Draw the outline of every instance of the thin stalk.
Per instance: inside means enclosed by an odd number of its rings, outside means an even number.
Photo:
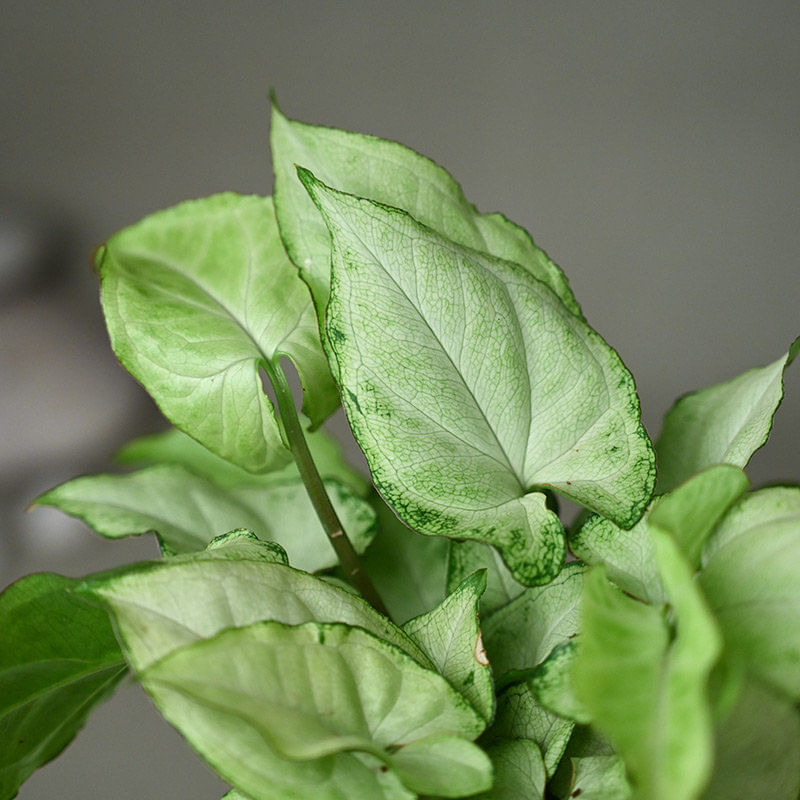
[[[312,504],[325,532],[335,551],[340,564],[349,579],[367,601],[379,612],[388,617],[388,611],[368,575],[363,569],[360,559],[347,535],[326,491],[322,480],[311,455],[299,419],[291,391],[281,366],[277,365],[276,369],[266,368],[275,392],[280,419],[291,451]]]

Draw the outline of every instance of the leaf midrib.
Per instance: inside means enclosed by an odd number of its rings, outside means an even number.
[[[521,495],[527,494],[522,478],[517,470],[512,464],[509,456],[494,427],[489,420],[486,413],[478,401],[462,373],[434,329],[408,294],[391,273],[384,267],[382,262],[360,235],[348,222],[347,226],[379,268],[396,287],[399,292],[407,301],[409,305],[427,329],[445,356],[467,392],[475,407],[480,413],[505,460],[505,465],[498,461],[501,465],[506,467],[518,483]],[[516,323],[519,324],[519,319],[514,315]]]

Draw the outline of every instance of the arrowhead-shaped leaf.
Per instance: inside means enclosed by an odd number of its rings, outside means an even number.
[[[606,735],[624,759],[641,800],[666,800],[698,797],[710,774],[712,759],[711,710],[707,695],[709,675],[721,649],[721,641],[713,619],[692,576],[692,571],[671,536],[654,528],[652,534],[661,576],[672,609],[667,619],[664,609],[645,605],[622,594],[606,580],[602,567],[593,569],[586,577],[578,660],[572,676],[579,697],[592,716],[593,723]]]
[[[475,541],[454,541],[450,540],[447,580],[447,590],[450,594],[462,581],[479,569],[485,569],[487,573],[487,588],[481,599],[480,606],[481,611],[486,617],[512,600],[524,591],[526,587],[515,580],[495,549],[488,545]]]
[[[176,464],[161,464],[126,475],[103,475],[80,477],[54,488],[37,499],[36,504],[53,506],[81,519],[103,536],[117,538],[155,531],[168,551],[176,554],[201,550],[217,535],[235,528],[249,528],[262,539],[276,541],[285,549],[293,566],[311,572],[334,566],[338,561],[315,513],[299,475],[260,483],[250,481],[241,486],[222,488]],[[329,480],[324,483],[357,551],[362,553],[375,533],[375,515],[369,504],[337,481]]]
[[[308,623],[293,627],[278,622],[261,622],[247,627],[225,630],[216,636],[175,651],[140,674],[141,681],[167,719],[176,726],[221,775],[254,800],[271,800],[283,781],[307,767],[310,774],[340,759],[349,766],[357,758],[352,751],[368,753],[392,768],[392,753],[397,747],[441,736],[475,739],[485,724],[471,706],[437,673],[422,667],[400,650],[361,629],[341,624]],[[401,758],[401,778],[415,786],[432,783],[436,768],[417,751],[418,760]],[[492,782],[490,764],[475,746],[466,741],[461,750],[470,749],[473,769],[485,777],[477,786],[482,790]]]
[[[300,478],[297,468],[293,461],[283,468],[267,473],[255,474],[248,472],[217,456],[194,439],[174,427],[161,433],[142,436],[123,446],[115,455],[115,460],[121,464],[141,467],[163,463],[178,464],[224,488],[266,484]],[[332,478],[346,485],[359,497],[366,497],[370,488],[369,482],[344,460],[341,445],[322,428],[306,433],[306,440],[318,471],[323,479]]]
[[[11,798],[33,771],[58,755],[82,727],[91,708],[106,697],[126,673],[126,666],[105,611],[87,603],[71,591],[79,581],[52,574],[38,574],[22,579],[0,594],[0,798]]]
[[[301,170],[299,174],[324,216],[333,237],[332,293],[327,313],[327,331],[350,424],[370,466],[375,486],[406,523],[421,533],[485,541],[497,547],[515,577],[528,585],[546,582],[558,573],[564,558],[563,531],[557,516],[547,509],[541,487],[551,487],[625,525],[634,524],[651,494],[654,467],[651,446],[639,418],[639,405],[631,377],[613,350],[580,319],[566,309],[551,290],[518,266],[463,248],[425,228],[404,212],[336,192]]]
[[[533,241],[528,233],[499,214],[480,214],[466,199],[460,186],[445,170],[429,159],[402,145],[370,136],[288,120],[273,103],[271,129],[271,144],[275,177],[275,206],[281,232],[287,251],[311,289],[321,320],[328,300],[330,284],[330,236],[313,204],[296,179],[295,164],[302,164],[327,183],[349,193],[405,210],[420,222],[457,243],[521,265],[536,278],[547,284],[572,313],[580,315],[580,310],[563,273]]]
[[[531,740],[538,746],[542,754],[547,774],[552,776],[563,755],[571,736],[574,726],[573,722],[551,713],[538,704],[529,686],[525,684],[518,684],[508,688],[498,696],[497,715],[491,727],[484,737],[491,745],[508,740]]]
[[[341,622],[363,628],[403,650],[425,667],[432,667],[430,660],[410,638],[358,596],[306,573],[289,567],[273,554],[276,545],[254,539],[242,540],[240,532],[219,537],[208,550],[135,566],[86,583],[85,591],[104,602],[114,614],[126,655],[133,668],[138,672],[178,648],[215,635],[226,628],[245,626],[263,620],[275,620],[292,626],[308,622]],[[238,548],[232,558],[225,558],[226,545]]]
[[[800,562],[800,487],[772,487],[747,495],[735,506],[708,543],[699,580],[722,631],[727,648],[744,660],[752,673],[780,689],[796,700],[800,700]]]
[[[491,671],[482,640],[478,616],[479,602],[486,585],[486,573],[481,571],[467,578],[436,608],[403,624],[403,631],[419,645],[430,658],[439,673],[445,677],[456,690],[462,694],[487,721],[493,717],[495,698]]]
[[[480,795],[476,800],[539,800],[543,799],[547,776],[541,753],[536,743],[529,739],[525,738],[498,742],[487,749],[495,770],[495,779],[493,787],[488,793]]]
[[[767,366],[751,370],[736,378],[684,396],[677,401],[666,415],[661,434],[656,444],[658,463],[658,493],[666,492],[709,465],[725,463],[745,467],[755,451],[765,443],[771,429],[773,417],[783,397],[783,374],[800,349],[799,337],[785,356]]]
[[[290,455],[283,445],[271,402],[263,392],[258,368],[276,369],[282,355],[294,361],[304,387],[304,412],[317,425],[338,406],[338,399],[320,343],[315,315],[307,288],[282,250],[270,198],[237,196],[229,193],[189,202],[153,215],[113,236],[99,253],[103,308],[114,351],[125,367],[142,383],[168,418],[215,453],[254,473],[289,463]]]
[[[579,613],[585,568],[577,563],[566,566],[558,577],[545,586],[528,589],[508,604],[487,618],[483,625],[483,631],[490,662],[496,675],[501,676],[510,671],[529,670],[544,661],[554,648],[576,636],[579,630]]]

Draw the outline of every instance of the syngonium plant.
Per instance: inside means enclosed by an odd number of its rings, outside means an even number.
[[[480,214],[445,170],[399,143],[289,120],[273,107],[271,137],[275,199],[224,193],[159,212],[111,237],[98,253],[102,303],[113,349],[175,427],[130,443],[117,456],[130,472],[76,478],[37,499],[79,518],[106,538],[155,533],[164,557],[76,580],[48,573],[24,577],[0,595],[0,799],[12,798],[32,771],[58,754],[82,726],[90,709],[127,677],[140,682],[156,706],[243,800],[410,800],[416,798],[658,800],[756,798],[797,800],[800,783],[800,487],[778,486],[751,491],[743,468],[768,435],[798,341],[776,362],[676,401],[654,448],[642,425],[634,380],[614,350],[588,325],[564,275],[523,229],[499,214]],[[344,461],[340,447],[319,427],[341,404],[370,469],[372,484]],[[557,510],[560,495],[586,509],[566,533]],[[302,386],[302,415],[296,409],[286,370],[295,370]]]

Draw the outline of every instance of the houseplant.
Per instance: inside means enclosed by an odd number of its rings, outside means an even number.
[[[796,798],[800,789],[800,488],[772,487],[750,491],[743,467],[766,439],[798,341],[776,362],[677,400],[654,447],[643,427],[633,379],[613,349],[588,325],[563,273],[523,230],[499,214],[479,214],[445,170],[400,144],[289,120],[274,106],[271,131],[275,199],[222,194],[164,210],[111,237],[96,255],[103,307],[114,352],[176,427],[130,443],[118,456],[131,472],[77,478],[44,494],[36,503],[58,507],[111,538],[152,532],[158,537],[164,558],[78,579],[45,574],[26,577],[0,595],[0,798],[13,797],[22,781],[67,745],[91,710],[126,674],[142,683],[159,710],[233,788],[230,798],[589,798]],[[341,403],[371,470],[372,486],[345,462],[337,445],[318,427]],[[559,495],[586,509],[567,531],[559,518]],[[287,376],[296,371],[302,390],[302,415],[297,412]]]

